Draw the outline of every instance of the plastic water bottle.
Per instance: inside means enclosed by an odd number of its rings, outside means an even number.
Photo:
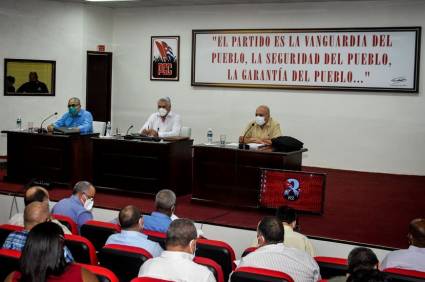
[[[22,130],[22,121],[21,117],[18,117],[16,121],[16,126],[18,130]]]
[[[111,136],[111,122],[109,121],[107,122],[106,131],[106,136]]]
[[[211,128],[209,128],[207,132],[207,142],[208,144],[212,144],[213,140],[213,132]]]

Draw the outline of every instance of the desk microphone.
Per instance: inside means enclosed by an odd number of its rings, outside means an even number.
[[[126,135],[128,135],[129,131],[135,126],[131,125],[130,125],[126,132]]]
[[[43,133],[45,132],[43,128],[43,126],[44,122],[51,118],[52,117],[57,115],[58,113],[56,112],[52,114],[45,118],[41,123],[40,127],[38,131],[38,133]]]
[[[244,140],[248,132],[254,127],[255,123],[254,121],[246,131],[240,143],[239,144],[239,149],[249,149],[249,145],[248,144],[244,144]]]

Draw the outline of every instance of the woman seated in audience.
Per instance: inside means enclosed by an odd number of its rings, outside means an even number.
[[[12,272],[6,279],[7,282],[14,281],[39,282],[52,281],[66,281],[87,282],[98,281],[95,275],[78,265],[66,262],[63,249],[64,245],[64,234],[62,230],[57,224],[50,222],[45,222],[37,225],[31,229],[20,259],[19,267],[19,271]]]

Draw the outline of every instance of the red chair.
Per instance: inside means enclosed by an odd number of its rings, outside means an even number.
[[[348,263],[347,259],[343,258],[316,256],[318,257],[314,257],[314,258],[319,266],[322,279],[328,279],[332,277],[339,276],[345,276],[348,270]]]
[[[241,257],[244,257],[250,253],[256,250],[258,247],[250,247],[246,249],[245,248],[244,252],[243,252]]]
[[[16,231],[20,231],[24,230],[24,228],[23,226],[19,226],[7,224],[3,224],[1,225],[0,226],[0,247],[3,246],[4,243],[9,234]]]
[[[133,279],[132,278],[131,282],[174,282],[170,280],[165,280],[157,278],[147,277],[138,277]]]
[[[80,235],[88,239],[95,247],[96,251],[100,251],[100,250],[105,244],[109,236],[116,233],[119,233],[121,230],[120,226],[117,224],[99,221],[94,220],[90,220],[80,227]]]
[[[222,241],[203,239],[198,239],[196,246],[197,246],[196,255],[198,257],[203,257],[211,259],[221,266],[223,273],[225,281],[228,281],[229,276],[232,271],[235,267],[234,263],[235,259],[235,255],[234,251],[230,245]]]
[[[0,249],[0,281],[4,281],[5,279],[11,272],[19,270],[19,260],[21,255],[20,251],[5,249]]]
[[[100,265],[107,268],[115,273],[121,282],[126,281],[130,281],[132,278],[137,277],[141,266],[144,262],[153,257],[149,252],[142,248],[121,245],[115,244],[108,244],[103,247],[98,254],[99,258]]]
[[[141,232],[148,236],[148,239],[155,242],[159,243],[161,247],[165,250],[166,249],[165,244],[166,237],[166,233],[159,232],[155,231],[148,230],[144,230]]]
[[[230,280],[232,282],[280,282],[285,281],[290,282],[294,282],[293,278],[289,275],[283,272],[278,271],[252,267],[238,267],[232,274]]]
[[[205,266],[213,273],[215,277],[217,282],[224,282],[224,277],[222,269],[220,265],[219,265],[214,261],[210,259],[202,257],[195,257],[193,261],[198,264],[204,265]]]
[[[65,234],[65,244],[71,252],[71,253],[74,258],[75,262],[94,265],[98,264],[97,256],[96,255],[96,251],[92,243],[87,239],[81,236],[77,235],[69,235]]]
[[[77,235],[79,234],[77,225],[70,217],[58,214],[52,214],[52,217],[60,222],[64,225],[70,230],[72,234]]]
[[[77,263],[79,265],[87,270],[88,270],[94,274],[95,274],[99,281],[100,282],[119,282],[118,278],[117,277],[113,272],[106,268],[99,266],[84,264]]]
[[[404,281],[414,282],[417,281],[425,281],[425,272],[411,270],[396,268],[388,268],[383,270],[387,275],[393,282]]]

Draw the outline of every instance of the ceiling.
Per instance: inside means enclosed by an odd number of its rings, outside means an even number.
[[[354,1],[360,1],[358,0],[131,0],[127,1],[119,0],[121,1],[101,2],[87,2],[83,0],[51,0],[53,1],[64,2],[85,3],[89,5],[108,7],[112,8],[139,7],[156,7],[183,6],[206,5],[214,5],[237,4],[254,4],[277,3],[285,3],[308,2],[320,2],[341,1],[345,2]],[[371,0],[374,1],[379,1],[377,0]]]

